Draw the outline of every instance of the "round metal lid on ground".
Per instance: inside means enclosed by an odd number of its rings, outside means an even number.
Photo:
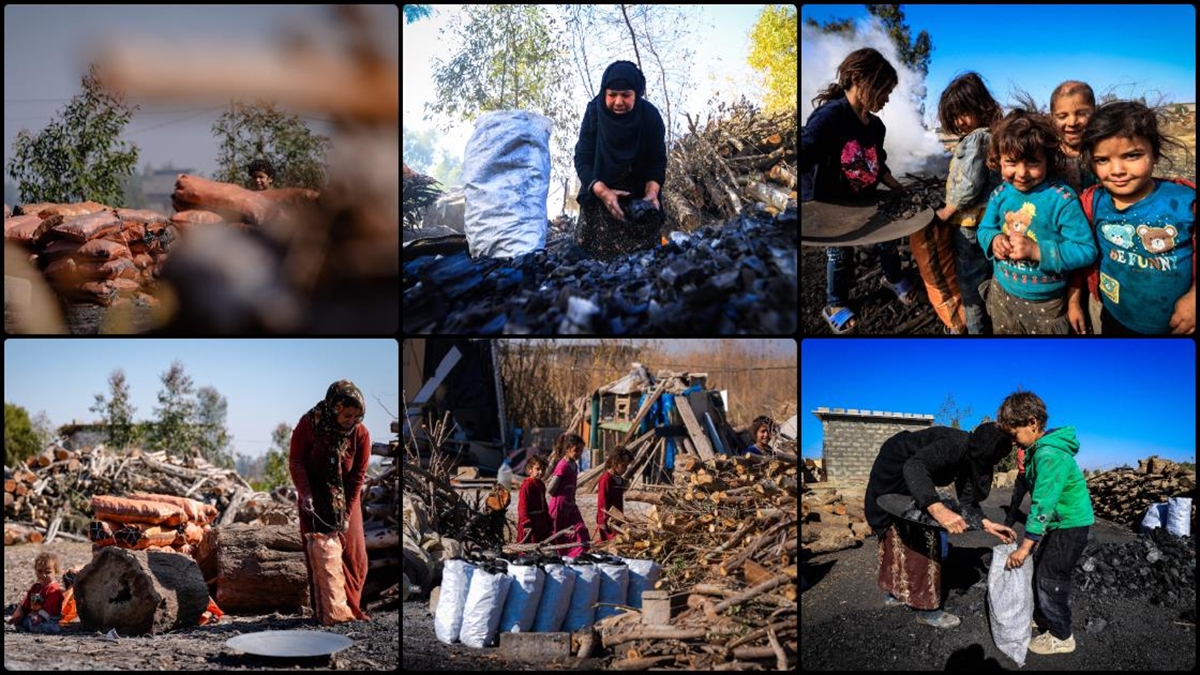
[[[325,631],[292,630],[288,631],[268,631],[246,634],[226,640],[227,647],[249,654],[276,657],[307,657],[329,655],[353,645],[354,641],[342,635]]]

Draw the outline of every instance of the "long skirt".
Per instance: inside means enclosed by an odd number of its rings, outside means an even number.
[[[878,557],[879,563],[878,586],[915,610],[932,610],[941,607],[941,549],[938,530],[896,520],[879,537]]]

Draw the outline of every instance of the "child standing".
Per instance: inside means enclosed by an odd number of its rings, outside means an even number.
[[[522,482],[519,492],[517,532],[517,543],[536,543],[546,541],[552,532],[550,518],[546,498],[546,487],[541,478],[546,466],[546,460],[539,456],[534,456],[527,460],[525,467],[527,478]]]
[[[623,476],[633,459],[632,453],[623,446],[617,446],[609,455],[606,460],[606,471],[601,475],[598,485],[597,520],[598,536],[601,541],[607,541],[614,538],[616,534],[608,525],[609,514],[607,509],[614,508],[624,513],[623,496],[626,486]]]
[[[979,242],[986,256],[994,261],[994,276],[987,289],[987,308],[997,334],[1066,334],[1070,331],[1066,313],[1066,274],[1072,270],[1088,266],[1096,260],[1096,248],[1075,192],[1058,182],[1061,160],[1058,138],[1048,118],[1019,109],[1013,111],[996,126],[989,150],[988,165],[999,169],[1004,183],[993,192],[979,228]]]
[[[1050,98],[1051,117],[1060,139],[1060,147],[1064,155],[1063,174],[1063,181],[1069,185],[1078,193],[1099,182],[1097,177],[1082,160],[1081,153],[1083,134],[1088,122],[1096,107],[1094,93],[1090,86],[1081,81],[1066,81],[1056,87]]]
[[[1018,391],[1005,398],[998,411],[998,421],[1027,452],[1026,476],[1031,489],[1031,504],[1023,543],[1007,558],[1006,569],[1022,566],[1036,544],[1034,579],[1036,605],[1035,618],[1040,614],[1047,630],[1030,643],[1029,650],[1038,654],[1068,653],[1075,650],[1070,609],[1071,573],[1086,546],[1090,527],[1095,521],[1086,481],[1075,459],[1079,449],[1074,427],[1046,430],[1048,417],[1043,400],[1033,393]]]
[[[48,552],[43,552],[36,557],[34,564],[37,582],[30,587],[23,601],[11,617],[10,623],[30,632],[49,634],[58,634],[64,599],[64,593],[56,578],[60,567],[58,555]]]
[[[579,542],[579,546],[567,550],[565,556],[576,557],[586,551],[589,539],[589,534],[575,499],[579,467],[578,463],[584,447],[584,440],[579,435],[563,433],[556,441],[550,464],[556,466],[546,490],[550,497],[548,506],[552,525],[551,534],[567,529],[571,531],[560,543]]]
[[[942,94],[939,103],[939,117],[943,131],[964,136],[954,150],[947,180],[945,205],[935,213],[939,219],[951,225],[954,239],[957,278],[963,298],[966,327],[969,334],[983,334],[987,332],[987,315],[979,287],[991,277],[991,266],[978,242],[977,227],[987,205],[987,197],[999,183],[999,177],[987,167],[987,155],[991,140],[989,127],[1001,119],[1001,109],[977,73],[969,72],[954,79]]]
[[[1101,184],[1085,192],[1082,199],[1100,247],[1098,283],[1088,285],[1102,302],[1101,321],[1105,335],[1191,334],[1195,327],[1195,184],[1152,178],[1163,144],[1173,142],[1159,134],[1155,112],[1135,102],[1113,102],[1100,107],[1090,120],[1082,143],[1085,160],[1094,167]],[[1083,315],[1079,294],[1073,299],[1072,314]]]
[[[898,80],[895,68],[876,50],[864,47],[849,54],[837,68],[838,80],[817,95],[813,102],[815,108],[802,130],[801,169],[801,200],[840,201],[851,199],[858,201],[871,199],[879,182],[898,192],[906,191],[888,169],[883,144],[886,130],[881,120],[872,113],[882,110]],[[828,247],[827,252],[827,301],[822,316],[835,334],[845,334],[855,326],[855,315],[846,305],[853,276],[853,257],[848,247]],[[902,273],[895,241],[875,244],[884,276],[883,284],[895,293],[903,304],[912,304],[916,298],[915,286]]]

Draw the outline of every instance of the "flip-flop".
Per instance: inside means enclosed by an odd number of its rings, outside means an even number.
[[[882,282],[885,287],[893,291],[902,304],[907,305],[911,305],[915,302],[916,298],[915,288],[909,279],[906,277],[894,285],[887,281],[886,276]]]
[[[823,311],[823,316],[827,324],[834,333],[840,335],[852,331],[856,324],[856,317],[853,311],[846,307],[835,308],[827,306]]]

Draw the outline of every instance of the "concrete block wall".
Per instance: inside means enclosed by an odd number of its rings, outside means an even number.
[[[823,458],[827,479],[833,481],[867,481],[874,461],[883,443],[892,436],[903,431],[916,431],[933,426],[933,415],[821,407],[811,412],[822,421],[823,433]]]

